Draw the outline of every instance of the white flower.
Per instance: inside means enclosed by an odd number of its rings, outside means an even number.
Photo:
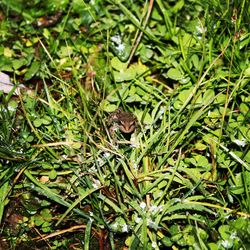
[[[238,140],[238,139],[233,140],[233,142],[239,146],[244,147],[246,146],[246,140],[243,138],[242,140]]]
[[[201,25],[197,25],[196,28],[197,32],[200,33],[205,33],[207,30],[207,28],[206,28]]]
[[[225,249],[231,248],[231,245],[229,241],[227,240],[223,240],[221,243],[223,247],[227,248]]]
[[[138,170],[138,166],[134,161],[132,165],[134,170]]]
[[[110,226],[115,230],[119,229],[118,228],[118,223],[116,222]]]
[[[155,222],[150,219],[147,219],[147,224],[149,227],[154,229],[157,230],[158,226]]]
[[[93,187],[93,188],[98,189],[98,185],[94,183],[93,185],[92,183]]]
[[[152,205],[149,210],[151,211],[149,212],[156,213],[160,211],[162,211],[162,205],[158,206]]]
[[[112,41],[118,44],[121,44],[122,40],[121,42],[121,37],[118,35],[111,37],[111,41]]]
[[[140,223],[142,219],[140,217],[136,217],[138,218],[135,218],[135,221],[138,225]]]
[[[95,166],[91,166],[93,167],[89,168],[88,172],[91,173],[96,173],[97,172],[97,168]]]
[[[133,134],[132,135],[130,141],[131,142],[130,146],[133,148],[139,148],[140,146],[140,144],[137,137],[135,133]]]
[[[13,112],[14,111],[16,110],[15,107],[11,106],[8,106],[8,110]]]
[[[124,224],[123,226],[122,224],[122,232],[128,232],[128,225]]]
[[[140,207],[144,210],[146,207],[146,203],[145,202],[141,202],[140,205]]]
[[[152,248],[157,248],[157,243],[156,242],[152,242]]]
[[[237,237],[237,233],[235,232],[233,232],[230,237],[232,239],[236,239]]]
[[[111,153],[110,155],[110,152],[105,152],[103,156],[105,157],[103,158],[107,158],[110,157]]]
[[[99,165],[103,165],[104,164],[104,160],[101,158],[97,158],[97,161]]]
[[[125,47],[125,45],[123,44],[119,44],[117,48],[119,52],[120,50],[120,52],[123,51],[124,51]]]
[[[182,202],[182,200],[179,198],[175,198],[174,201],[175,203],[179,203]],[[184,203],[185,202],[190,202],[187,200],[183,200]]]
[[[99,180],[95,180],[94,178],[93,182],[95,183],[92,184],[93,188],[97,189],[102,186],[101,185],[101,184]]]

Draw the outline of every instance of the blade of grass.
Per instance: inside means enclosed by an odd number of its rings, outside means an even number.
[[[84,243],[84,250],[89,250],[90,243],[91,233],[91,229],[93,220],[91,219],[90,219],[87,224],[85,232]]]
[[[31,129],[34,133],[38,139],[40,141],[44,144],[46,144],[46,143],[42,138],[38,132],[33,125],[26,110],[24,106],[23,99],[23,97],[22,99],[20,95],[20,101],[22,109],[22,110],[24,113],[24,115]],[[46,151],[47,149],[48,151],[51,155],[57,159],[58,159],[58,155],[56,154],[54,150],[49,147],[46,147]]]
[[[56,224],[57,227],[67,215],[79,204],[88,196],[92,194],[94,192],[98,190],[94,188],[93,189],[85,190],[81,189],[79,190],[80,194],[78,198],[78,199],[75,200],[68,208],[65,213],[64,213]]]
[[[134,40],[131,52],[130,51],[130,55],[128,61],[128,65],[129,65],[139,44],[141,40],[143,33],[143,31],[141,31],[138,37],[135,39]],[[144,22],[143,23],[143,28],[146,29],[147,23],[148,25],[149,17],[150,17],[153,6],[154,0],[150,0],[148,7],[147,14]],[[137,34],[136,35],[137,37]]]
[[[244,161],[233,152],[225,146],[220,143],[216,141],[214,141],[218,144],[219,144],[220,147],[232,157],[233,157],[233,159],[237,161],[237,162],[243,166],[249,171],[250,171],[250,167],[247,162]]]
[[[69,208],[71,205],[71,203],[67,202],[64,197],[54,192],[44,184],[37,181],[35,177],[33,177],[28,170],[25,170],[24,173],[28,179],[29,178],[32,181],[34,185],[33,189],[42,195],[44,195],[57,203]],[[98,217],[96,215],[90,216],[78,209],[76,209],[72,210],[85,218],[89,219],[94,219],[101,224],[103,224],[103,221]]]
[[[195,113],[194,113],[192,117],[189,118],[189,122],[187,124],[185,128],[175,142],[168,152],[165,154],[162,160],[159,164],[158,168],[159,168],[165,163],[169,156],[175,149],[184,138],[187,133],[189,130],[195,123],[206,111],[210,104],[216,99],[219,94],[212,98],[206,98],[208,99],[204,101],[204,104],[202,108]]]
[[[128,18],[132,23],[144,33],[153,41],[161,44],[160,40],[159,42],[158,40],[151,31],[144,28],[142,26],[140,22],[126,7],[126,6],[119,1],[115,0],[111,0],[112,3],[118,5],[121,10]]]
[[[115,212],[120,214],[124,214],[124,211],[120,208],[112,201],[105,196],[101,194],[99,195],[99,199],[103,201],[107,204],[113,209],[114,209]]]
[[[173,25],[168,12],[164,6],[161,0],[156,0],[157,3],[160,9],[163,14],[165,23],[168,31],[170,35],[171,38],[173,36],[173,32],[172,31]]]
[[[6,204],[6,197],[8,193],[8,191],[10,187],[9,182],[6,181],[0,188],[0,226],[2,221],[4,210],[4,208]]]
[[[173,170],[170,178],[167,184],[167,185],[164,190],[160,198],[157,200],[156,205],[157,207],[165,197],[167,194],[169,188],[173,181],[174,177],[176,173],[180,162],[182,149],[180,148],[177,161],[176,162],[175,166]]]
[[[192,91],[175,116],[172,120],[172,123],[176,120],[194,96],[202,83],[206,76],[209,72],[213,66],[224,54],[229,45],[231,40],[229,38],[229,40],[226,45],[222,52],[217,56],[209,66],[197,83],[192,90]]]

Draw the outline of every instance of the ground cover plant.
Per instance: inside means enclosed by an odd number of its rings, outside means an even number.
[[[191,0],[109,1],[55,0],[43,1],[1,0],[0,5],[0,72],[9,76],[14,86],[11,91],[2,90],[6,83],[0,78],[0,208],[0,249],[114,249],[250,249],[250,101],[249,20],[250,6],[247,1],[203,1]],[[135,115],[138,122],[136,131],[129,136],[117,130],[113,137],[109,131],[109,115],[119,107]],[[20,83],[24,86],[20,91],[16,91]]]

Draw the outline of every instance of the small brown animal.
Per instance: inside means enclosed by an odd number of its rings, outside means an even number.
[[[138,121],[137,122],[137,118],[133,114],[129,112],[125,112],[122,108],[118,108],[118,109],[111,113],[109,117],[108,118],[108,122],[109,130],[111,137],[113,137],[116,130],[119,129],[121,133],[127,134],[131,134],[136,130]]]

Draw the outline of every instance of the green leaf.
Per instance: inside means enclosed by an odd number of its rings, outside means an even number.
[[[170,68],[167,73],[167,76],[171,79],[176,80],[180,80],[184,77],[183,75],[178,69],[174,68]]]
[[[205,169],[209,169],[208,170],[210,169],[210,164],[207,159],[208,158],[202,155],[195,155],[194,157],[197,163],[197,166],[202,167]]]
[[[67,46],[62,46],[60,50],[58,52],[58,56],[61,58],[67,58],[72,55],[73,51],[73,48],[69,46],[65,47]]]
[[[120,60],[124,62],[128,60],[130,53],[131,50],[130,41],[123,41],[122,37],[118,36],[120,35],[115,35],[110,38],[111,41],[110,46],[115,54]]]
[[[51,231],[51,223],[45,221],[42,225],[42,231],[45,233],[47,233]]]
[[[43,124],[45,125],[49,125],[50,124],[52,120],[50,116],[45,115],[45,117],[44,115],[42,119],[41,119]]]
[[[178,94],[178,99],[183,103],[188,99],[193,90],[193,88],[189,88],[191,89],[186,89],[180,92],[179,96]]]
[[[219,227],[219,230],[218,230],[222,238],[225,240],[229,239],[231,234],[230,227],[229,225],[223,225]]]
[[[198,58],[197,54],[193,54],[191,58],[191,60],[193,64],[197,71],[198,69],[199,71],[200,66],[199,57]]]
[[[134,69],[130,67],[129,69],[121,70],[120,72],[114,71],[114,77],[116,81],[116,82],[120,82],[133,80],[136,76],[136,73]]]
[[[149,125],[153,123],[153,120],[149,113],[145,113],[147,114],[145,115],[143,120],[143,124],[148,124]]]
[[[141,63],[135,63],[137,64],[133,64],[130,66],[132,70],[136,72],[136,75],[141,75],[145,73],[147,70],[148,72],[148,67],[145,65]]]
[[[118,71],[125,70],[127,67],[127,63],[122,62],[117,58],[119,57],[113,57],[111,61],[111,64],[114,69]]]
[[[14,59],[12,62],[13,68],[16,70],[20,68],[27,63],[26,59],[22,58],[20,59]]]
[[[250,75],[250,67],[249,67],[244,71],[244,75],[249,77]]]
[[[220,104],[224,104],[226,100],[226,95],[221,93],[219,94],[218,94],[215,100],[215,103]]]
[[[12,57],[14,52],[13,51],[13,50],[7,47],[5,47],[4,50],[4,56],[6,57],[10,57],[8,58]]]
[[[92,224],[93,220],[91,219],[90,219],[87,224],[85,232],[84,243],[84,250],[89,250],[91,236],[91,232]]]
[[[7,180],[6,182],[1,185],[0,190],[0,223],[1,223],[4,211],[4,207],[5,207],[7,203],[7,199],[6,199],[10,186],[11,186]]]
[[[53,168],[49,173],[49,177],[51,181],[52,180],[56,179],[57,175],[57,170],[56,172]]]
[[[44,222],[44,218],[40,215],[36,215],[38,216],[34,216],[34,221],[36,226],[41,226]]]
[[[40,62],[36,61],[33,61],[32,65],[31,63],[31,66],[26,73],[24,77],[25,80],[28,80],[35,76],[38,71],[40,68]]]
[[[40,127],[43,123],[42,119],[38,119],[34,120],[33,124],[34,124],[35,127]]]
[[[204,103],[205,102],[207,102],[205,101],[211,99],[215,97],[215,93],[214,90],[210,89],[206,90],[206,91],[203,96]]]
[[[249,108],[247,104],[245,103],[241,103],[239,108],[242,114],[247,115],[248,111],[249,113]]]
[[[47,221],[51,221],[52,220],[52,216],[50,210],[47,208],[44,209],[40,212],[42,213],[40,213],[43,218]]]
[[[198,143],[195,143],[195,148],[198,150],[202,151],[206,149],[208,147],[206,145],[200,142],[196,142]]]
[[[149,61],[152,56],[154,55],[154,51],[149,48],[147,48],[147,47],[143,45],[141,51],[140,49],[140,53],[141,59],[143,63]]]

